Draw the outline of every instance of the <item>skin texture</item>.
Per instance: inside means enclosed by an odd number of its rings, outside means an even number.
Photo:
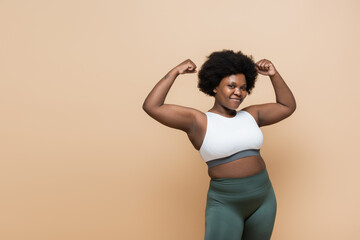
[[[236,110],[244,99],[245,99],[247,95],[246,88],[246,80],[244,74],[235,74],[237,75],[232,75],[224,78],[220,83],[213,91],[215,94],[214,99],[215,97],[214,107],[209,111],[217,113],[224,116],[228,116],[232,117],[236,114]]]
[[[206,114],[196,109],[172,104],[164,104],[167,94],[175,80],[179,75],[196,73],[196,66],[189,58],[169,71],[155,86],[148,95],[143,104],[144,111],[150,116],[159,122],[169,127],[179,129],[185,132],[195,149],[199,150],[205,135],[207,122],[206,118]],[[272,83],[276,97],[276,103],[268,103],[249,106],[243,109],[252,115],[260,127],[276,123],[290,116],[296,110],[296,101],[291,91],[270,60],[263,59],[255,63],[258,73],[269,77]],[[232,117],[236,115],[236,111],[247,95],[246,88],[246,80],[244,74],[237,74],[223,78],[217,87],[213,90],[215,94],[214,99],[214,105],[209,111],[228,117]],[[216,166],[209,169],[209,176],[212,178],[229,177],[243,177],[258,173],[266,166],[261,156],[251,156],[236,160],[232,162]]]

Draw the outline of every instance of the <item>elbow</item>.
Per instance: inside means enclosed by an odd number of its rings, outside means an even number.
[[[294,111],[295,113],[295,111],[297,107],[295,99],[293,97],[292,101],[285,105],[289,110],[290,114],[291,115]]]
[[[148,115],[149,113],[149,108],[147,104],[146,103],[145,101],[142,106],[142,108]]]
[[[296,108],[296,104],[293,104],[289,105],[291,104],[286,105],[282,104],[285,108],[286,106],[286,117],[289,117],[290,116],[295,112]]]
[[[295,112],[296,108],[295,106],[291,111],[290,114],[291,115]]]
[[[295,111],[297,107],[295,102],[291,107],[287,107],[289,108],[290,115],[292,115]]]
[[[144,102],[142,106],[142,108],[149,116],[153,117],[153,115],[154,115],[156,111],[156,107],[150,105],[145,102]]]
[[[297,105],[295,100],[294,98],[294,102],[292,108],[292,113],[295,112],[295,111],[297,107]]]
[[[293,111],[295,111],[297,107],[297,104],[295,99],[293,95]]]
[[[150,116],[154,118],[158,113],[160,108],[161,108],[163,104],[161,105],[157,105],[157,104],[150,101],[145,100],[142,106],[142,109]]]

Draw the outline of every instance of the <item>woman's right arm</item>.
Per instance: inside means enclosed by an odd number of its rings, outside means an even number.
[[[143,108],[146,113],[153,118],[159,122],[167,126],[178,129],[182,130],[189,134],[192,131],[196,121],[196,114],[200,113],[196,109],[170,104],[164,104],[167,95],[171,87],[175,80],[180,74],[191,73],[196,73],[196,65],[192,61],[188,59],[183,62],[168,72],[155,86],[148,95],[143,104]]]

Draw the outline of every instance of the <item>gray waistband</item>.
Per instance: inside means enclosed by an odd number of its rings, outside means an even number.
[[[211,160],[206,162],[209,168],[222,164],[236,160],[244,157],[251,156],[260,155],[260,150],[256,149],[247,149],[249,150],[244,150],[236,153],[227,157]]]

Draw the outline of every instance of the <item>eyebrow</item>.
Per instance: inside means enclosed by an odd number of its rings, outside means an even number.
[[[230,81],[229,85],[230,84],[234,84],[237,85],[235,81]],[[240,86],[247,86],[247,83],[245,83]]]

